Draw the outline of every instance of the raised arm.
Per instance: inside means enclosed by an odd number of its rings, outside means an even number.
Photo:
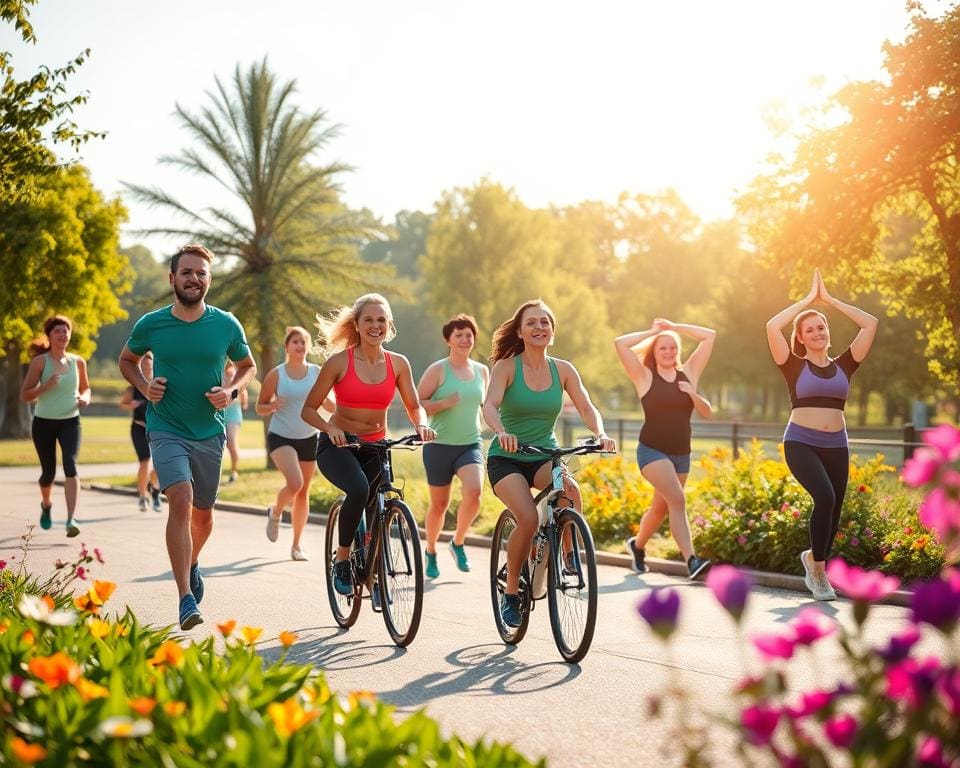
[[[633,332],[619,336],[614,341],[614,345],[621,363],[628,376],[638,391],[647,389],[652,378],[652,374],[649,368],[644,365],[633,350],[638,345],[661,332],[664,328],[657,326],[655,322],[648,330]]]
[[[860,363],[865,359],[871,347],[875,337],[879,321],[876,317],[860,309],[836,299],[829,294],[818,271],[819,297],[822,301],[831,306],[857,324],[860,329],[850,346],[851,354],[856,363]]]
[[[575,367],[567,361],[557,360],[562,386],[570,397],[584,424],[600,440],[603,451],[612,452],[616,451],[616,442],[605,434],[602,417],[592,402]]]
[[[768,345],[774,361],[778,366],[786,362],[790,354],[790,347],[782,332],[783,327],[790,323],[799,312],[813,304],[818,297],[820,277],[817,269],[813,275],[811,288],[807,295],[802,299],[786,308],[767,321],[766,326]]]
[[[695,388],[709,360],[712,353],[716,336],[716,331],[710,328],[689,324],[679,324],[660,318],[654,321],[663,325],[668,329],[677,333],[694,339],[699,342],[693,353],[692,352],[683,365],[683,370]]]
[[[411,424],[415,427],[417,433],[423,441],[430,441],[436,439],[436,433],[427,423],[427,416],[424,408],[421,404],[413,380],[410,364],[406,357],[401,354],[389,352],[384,353],[392,356],[394,368],[397,372],[397,388]]]

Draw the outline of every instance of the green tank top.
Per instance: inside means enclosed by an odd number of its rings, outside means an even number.
[[[516,436],[520,444],[532,445],[548,449],[559,448],[554,430],[555,424],[562,408],[563,392],[556,363],[552,358],[547,358],[551,373],[551,386],[546,390],[537,392],[529,389],[524,381],[521,356],[515,358],[515,372],[513,381],[505,392],[499,410],[500,418],[506,432]],[[498,438],[494,437],[487,455],[505,457],[518,461],[542,462],[544,457],[519,453],[511,454],[501,450]]]
[[[34,415],[42,418],[62,420],[72,418],[80,414],[77,402],[78,394],[78,379],[77,356],[67,352],[67,371],[63,373],[57,385],[39,396],[35,408]],[[40,379],[40,383],[44,383],[57,373],[55,362],[49,354],[45,354],[44,366]]]
[[[456,405],[433,414],[430,420],[430,425],[437,433],[436,443],[447,445],[474,445],[480,442],[480,427],[478,418],[483,396],[483,387],[482,368],[473,360],[468,361],[473,375],[472,380],[464,381],[458,378],[447,358],[443,362],[443,380],[430,399],[442,399],[459,392],[460,399]]]

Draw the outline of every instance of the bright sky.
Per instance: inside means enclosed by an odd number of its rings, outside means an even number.
[[[488,177],[513,187],[528,205],[565,204],[590,199],[614,201],[621,191],[652,193],[671,186],[706,220],[730,215],[732,195],[757,173],[772,142],[762,120],[765,105],[778,101],[792,111],[802,103],[820,100],[808,88],[811,78],[825,77],[827,94],[846,81],[880,77],[884,40],[902,41],[908,23],[903,0],[693,0],[669,2],[646,0],[419,0],[280,0],[274,4],[249,0],[41,0],[31,15],[40,43],[25,48],[6,27],[0,37],[0,48],[14,51],[17,76],[25,77],[40,64],[58,66],[86,47],[93,56],[70,81],[71,89],[88,89],[91,100],[76,117],[83,127],[109,131],[109,137],[81,151],[99,189],[116,195],[122,180],[160,186],[199,207],[206,202],[196,181],[156,164],[158,155],[177,152],[187,140],[172,114],[175,102],[192,110],[202,105],[216,75],[228,79],[238,61],[245,65],[268,54],[271,67],[283,80],[297,79],[300,105],[324,108],[343,133],[331,146],[331,156],[357,168],[341,181],[349,205],[369,208],[389,222],[400,209],[430,210],[443,191]],[[161,216],[129,203],[132,228],[165,223]]]

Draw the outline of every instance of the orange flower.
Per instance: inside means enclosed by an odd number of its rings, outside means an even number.
[[[242,634],[245,642],[249,645],[255,643],[263,631],[263,627],[257,627],[245,626],[242,630]]]
[[[182,715],[186,710],[186,702],[173,700],[166,702],[163,707],[165,713],[171,717],[176,717]]]
[[[128,702],[131,709],[137,714],[143,717],[148,717],[156,706],[156,700],[145,696],[140,696]]]
[[[349,702],[351,707],[355,707],[361,703],[365,703],[372,704],[376,702],[376,695],[372,691],[364,690],[357,690],[359,691],[354,691],[349,694]]]
[[[104,698],[109,696],[109,690],[105,687],[92,682],[82,677],[75,682],[75,686],[83,699],[86,702],[96,698]]]
[[[0,634],[5,634],[9,627],[9,624],[7,620],[0,620]]]
[[[35,643],[35,635],[31,630],[27,629],[21,636],[21,639],[28,648],[32,647]]]
[[[115,590],[117,586],[114,582],[106,581],[94,580],[92,585],[88,592],[93,600],[98,601],[101,606],[108,600]]]
[[[282,631],[279,635],[279,640],[283,646],[288,647],[292,645],[297,639],[297,634],[286,631]]]
[[[319,705],[325,704],[332,696],[332,692],[326,683],[318,679],[303,688],[302,691],[307,700]]]
[[[159,646],[149,663],[154,666],[161,666],[166,665],[178,667],[182,665],[184,656],[184,651],[174,640],[167,640]]]
[[[48,752],[43,747],[37,744],[31,744],[19,737],[14,737],[10,743],[11,748],[14,755],[20,762],[30,765],[46,758]]]
[[[99,612],[99,607],[90,598],[88,593],[74,596],[73,601],[75,607],[82,612],[89,612],[95,614]]]
[[[281,736],[288,737],[320,714],[316,711],[308,711],[303,709],[296,697],[292,697],[283,703],[273,702],[268,705],[267,715],[273,720],[275,728]]]
[[[128,635],[130,630],[127,626],[119,622],[115,625],[115,634],[117,638],[124,637]]]
[[[219,624],[218,622],[217,627],[218,629],[225,638],[230,637],[234,630],[236,626],[236,620],[232,619]]]
[[[97,639],[101,639],[110,633],[110,623],[92,616],[88,619],[87,624],[91,634]]]
[[[63,684],[74,684],[80,677],[80,667],[71,659],[62,652],[58,652],[48,657],[36,657],[30,660],[28,666],[29,672],[52,688],[56,688]]]

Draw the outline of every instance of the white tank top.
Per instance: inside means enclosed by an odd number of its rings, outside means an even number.
[[[290,439],[302,439],[312,437],[319,431],[302,420],[300,415],[306,399],[319,374],[320,367],[307,362],[307,373],[303,379],[292,379],[286,374],[286,364],[278,366],[278,379],[276,395],[285,398],[286,402],[282,408],[272,414],[270,423],[269,432]]]

